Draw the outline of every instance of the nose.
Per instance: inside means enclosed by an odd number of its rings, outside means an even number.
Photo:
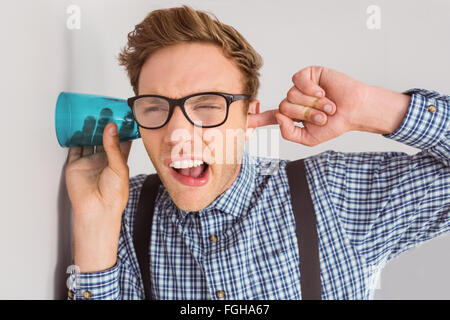
[[[166,129],[165,142],[172,147],[178,143],[182,142],[185,143],[191,140],[192,138],[194,127],[188,120],[183,113],[181,108],[179,106],[175,106],[173,113],[169,121],[166,125]]]

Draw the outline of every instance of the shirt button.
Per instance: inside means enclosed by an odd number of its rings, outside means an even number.
[[[428,112],[433,113],[435,113],[437,111],[437,107],[434,105],[429,105],[427,108]]]
[[[225,292],[222,290],[217,290],[216,293],[216,297],[219,298],[224,298],[225,296]]]
[[[83,292],[83,297],[86,299],[90,299],[92,295],[90,291],[87,290]]]
[[[68,293],[68,297],[69,299],[73,299],[74,298],[74,294],[73,290],[69,290]]]
[[[216,242],[217,240],[217,236],[213,234],[209,236],[209,240],[212,242]]]

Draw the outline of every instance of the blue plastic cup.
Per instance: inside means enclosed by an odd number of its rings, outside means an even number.
[[[140,134],[131,109],[128,105],[126,100],[99,95],[65,92],[61,92],[58,97],[56,105],[55,120],[56,133],[59,144],[63,147],[84,146],[94,146],[103,145],[103,132],[106,125],[110,122],[115,122],[118,128],[118,133],[119,141],[122,142],[141,138]]]

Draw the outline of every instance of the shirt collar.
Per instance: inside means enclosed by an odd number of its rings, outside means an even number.
[[[256,177],[257,176],[256,171],[255,160],[244,150],[243,152],[240,170],[233,184],[224,192],[220,195],[209,205],[198,213],[206,212],[210,210],[218,210],[236,217],[238,217],[247,211],[250,205],[254,188]]]

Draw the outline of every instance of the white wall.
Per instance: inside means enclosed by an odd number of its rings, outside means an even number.
[[[2,108],[5,117],[0,130],[4,145],[1,160],[1,196],[0,253],[0,299],[52,299],[65,297],[65,268],[71,263],[71,211],[65,187],[63,170],[68,151],[59,147],[54,130],[54,107],[59,91],[94,93],[125,98],[133,94],[125,73],[118,65],[116,57],[121,47],[125,45],[127,33],[153,9],[188,3],[183,1],[55,0],[6,0],[1,3],[0,20],[2,74],[1,78]],[[364,0],[330,1],[214,1],[188,1],[195,8],[211,11],[220,19],[238,29],[264,58],[259,97],[263,110],[278,106],[290,87],[292,74],[310,64],[329,66],[366,82],[400,91],[413,87],[424,87],[450,94],[450,45],[448,41],[450,2],[444,0],[422,1],[368,1]],[[382,275],[376,298],[426,298],[448,299],[450,259],[448,252],[450,237],[444,235],[402,255],[388,265]],[[280,157],[294,159],[308,156],[330,149],[338,151],[403,151],[414,154],[417,150],[373,134],[352,132],[316,147],[311,148],[284,141],[280,142]],[[133,143],[129,161],[131,175],[155,172],[140,139]],[[372,4],[378,4],[383,12],[381,30],[367,30],[366,25],[366,8]],[[72,3],[81,8],[81,30],[70,30],[66,28],[67,8]]]

